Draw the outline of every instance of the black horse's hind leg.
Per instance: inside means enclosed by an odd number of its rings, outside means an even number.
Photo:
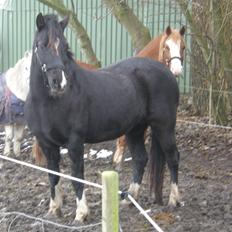
[[[158,139],[156,135],[154,129],[152,132],[151,138],[152,136],[151,142],[151,146],[150,155],[151,153],[149,164],[149,173],[151,185],[151,190],[153,190],[154,188],[155,193],[156,203],[161,204],[163,204],[162,196],[163,184],[164,175],[165,167],[165,155],[163,152]]]
[[[63,196],[59,182],[60,177],[49,173],[49,177],[51,192],[51,197],[49,207],[49,214],[53,214],[59,216],[61,215],[61,208],[63,204]],[[41,146],[42,149],[45,156],[46,156],[47,162],[47,168],[53,171],[59,172],[60,171],[59,166],[60,158],[59,147],[47,147]]]
[[[176,144],[175,135],[175,131],[174,127],[172,128],[168,128],[164,127],[166,128],[159,128],[159,130],[154,129],[165,157],[166,160],[170,171],[171,181],[171,189],[169,199],[169,205],[171,206],[175,206],[180,203],[180,199],[178,187],[178,177],[179,157],[179,153]],[[156,196],[159,200],[159,192],[158,190],[158,195]],[[163,159],[161,162],[161,167],[163,164]]]
[[[145,147],[144,142],[144,130],[145,128],[141,129],[137,129],[139,130],[134,129],[133,131],[126,135],[127,143],[132,156],[133,170],[133,180],[131,184],[130,185],[128,192],[136,199],[138,199],[140,186],[142,181],[143,176],[145,167],[147,163],[148,157]]]
[[[84,146],[80,138],[79,140],[78,136],[75,135],[70,138],[68,149],[69,151],[69,155],[72,162],[71,166],[72,172],[72,176],[82,179],[84,179],[84,160],[83,158]],[[72,184],[76,194],[76,204],[77,206],[75,220],[78,221],[84,221],[86,217],[87,217],[89,213],[89,209],[87,203],[85,195],[84,186],[84,184],[79,182],[73,181],[72,180]]]

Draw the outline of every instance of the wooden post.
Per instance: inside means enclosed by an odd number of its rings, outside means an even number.
[[[103,184],[102,193],[102,232],[118,232],[119,230],[119,201],[118,190],[119,186],[118,182],[118,173],[114,171],[106,171],[102,173],[102,186]]]

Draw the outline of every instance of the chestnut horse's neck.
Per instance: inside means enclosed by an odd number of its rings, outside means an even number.
[[[155,60],[159,61],[163,63],[165,63],[165,62],[162,58],[160,51],[162,48],[164,42],[167,36],[165,34],[161,34],[151,40],[138,54],[135,55],[138,57],[146,57],[151,58]]]
[[[82,67],[83,68],[85,68],[89,70],[93,70],[98,69],[96,67],[90,64],[82,62],[83,61],[76,60],[76,63]]]

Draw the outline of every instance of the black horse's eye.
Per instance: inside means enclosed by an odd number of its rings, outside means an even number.
[[[45,48],[45,47],[44,43],[43,43],[39,41],[39,42],[36,43],[36,47],[41,48]]]
[[[38,46],[43,49],[43,48],[47,47],[42,43]]]

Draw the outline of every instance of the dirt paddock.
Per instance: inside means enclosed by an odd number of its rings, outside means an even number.
[[[169,182],[169,173],[166,172],[164,187],[164,198],[165,206],[160,206],[155,204],[153,199],[150,195],[146,175],[144,178],[140,197],[138,201],[144,210],[148,210],[149,214],[164,231],[177,232],[228,232],[232,231],[232,130],[225,129],[204,127],[197,125],[179,122],[176,129],[178,148],[181,156],[179,174],[179,186],[181,195],[182,205],[174,210],[169,209],[166,205],[167,204],[170,187]],[[67,226],[73,226],[73,221],[75,213],[75,198],[70,181],[62,179],[62,184],[65,196],[63,209],[61,218],[51,218],[46,216],[48,208],[50,192],[47,174],[39,171],[6,161],[0,161],[1,165],[0,174],[1,181],[0,188],[0,232],[22,232],[26,231],[39,232],[45,231],[54,232],[78,231],[101,232],[101,226],[97,223],[101,223],[101,190],[88,186],[87,194],[90,210],[90,215],[84,223],[76,226],[81,228],[77,230],[69,228],[60,227],[60,224]],[[120,219],[121,231],[130,232],[145,232],[156,231],[150,224],[139,212],[134,206],[124,207],[120,206]],[[107,158],[101,159],[85,159],[85,178],[92,182],[101,183],[101,172],[107,170],[112,170],[111,155]],[[131,160],[123,163],[122,169],[119,173],[120,181],[120,189],[124,190],[128,187],[131,177]],[[23,153],[18,159],[28,162],[35,163],[31,154],[31,138],[27,135],[24,140],[22,145]],[[91,149],[99,151],[104,148],[110,151],[115,151],[115,141],[85,146],[85,154]],[[64,155],[61,165],[61,171],[68,174],[70,173],[70,163],[67,155]],[[43,222],[15,213],[18,212],[52,222],[57,224]],[[1,135],[1,144],[4,144],[3,135]],[[196,118],[192,119],[188,117],[188,120],[196,121]],[[90,227],[91,223],[97,225]],[[128,151],[126,156],[129,156]]]

